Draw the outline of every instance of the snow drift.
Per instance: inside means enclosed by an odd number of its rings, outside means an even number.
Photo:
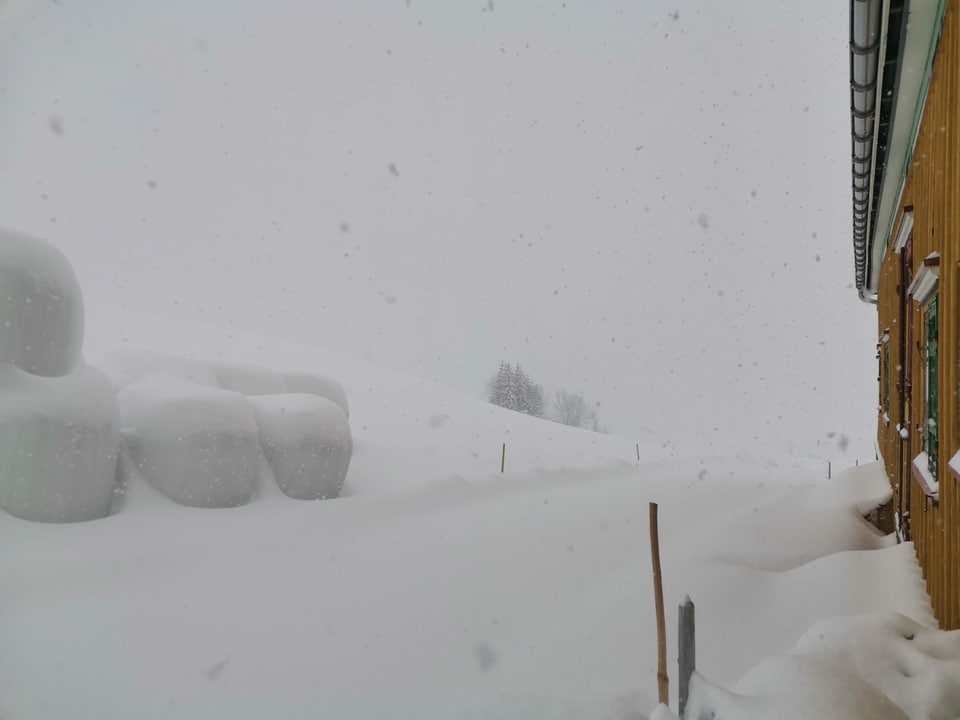
[[[0,362],[11,363],[32,374],[46,376],[60,376],[69,373],[76,365],[80,357],[84,331],[83,302],[80,288],[70,264],[60,251],[45,241],[0,228],[0,340]]]
[[[45,522],[75,522],[104,517],[109,509],[115,482],[119,439],[119,422],[116,402],[110,383],[103,374],[90,366],[63,377],[43,377],[30,374],[12,365],[0,365],[0,507],[19,518]]]
[[[262,449],[273,471],[277,483],[286,495],[299,499],[325,499],[339,496],[345,480],[352,452],[352,440],[346,415],[338,405],[326,398],[306,394],[261,395],[250,398],[259,428]]]
[[[249,502],[256,485],[260,461],[259,435],[252,409],[245,397],[237,393],[170,378],[157,378],[129,385],[118,394],[126,448],[135,467],[162,493],[179,504],[195,507],[218,508],[238,506]]]

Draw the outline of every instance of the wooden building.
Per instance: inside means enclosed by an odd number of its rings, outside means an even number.
[[[960,0],[851,0],[851,83],[853,215],[856,284],[861,300],[878,304],[878,448],[895,493],[886,520],[902,541],[913,541],[937,618],[943,628],[960,628],[960,321]]]

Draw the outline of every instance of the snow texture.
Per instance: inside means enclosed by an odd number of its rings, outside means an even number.
[[[156,378],[129,385],[118,394],[125,445],[136,468],[162,493],[179,504],[196,507],[219,508],[243,505],[249,501],[256,486],[261,455],[257,428],[252,409],[246,398],[238,393],[204,386],[173,378]]]
[[[885,695],[854,673],[835,662],[798,655],[783,655],[769,658],[760,663],[738,684],[733,692],[711,685],[696,673],[691,680],[691,694],[684,714],[691,718],[710,718],[714,720],[835,720],[908,720],[908,716]]]
[[[0,362],[11,363],[32,374],[44,376],[61,376],[71,372],[80,359],[84,329],[83,304],[81,291],[71,266],[62,253],[47,242],[0,228]]]
[[[349,406],[346,393],[342,385],[337,381],[322,375],[303,372],[290,372],[284,374],[288,392],[294,393],[307,393],[323,397],[337,404],[348,418],[350,414]]]
[[[768,658],[751,670],[730,691],[712,684],[699,675],[693,678],[687,717],[747,720],[758,720],[771,717],[802,720],[829,718],[863,720],[948,720],[960,716],[960,631],[943,631],[924,626],[897,612],[829,618],[816,624],[803,635],[790,654]],[[666,720],[672,716],[659,708],[651,717]]]
[[[287,384],[281,374],[271,370],[253,365],[231,364],[217,364],[215,368],[217,382],[221,388],[237,392],[248,396],[285,394],[288,389]]]
[[[794,652],[833,660],[856,673],[874,687],[888,696],[914,720],[939,720],[960,717],[960,630],[942,631],[922,625],[900,613],[850,616],[825,620],[812,627],[797,643]]]
[[[219,387],[216,370],[209,365],[200,361],[174,356],[159,352],[140,350],[115,350],[104,355],[99,364],[104,370],[118,389],[122,389],[133,383],[153,378],[174,378],[210,387]]]
[[[0,366],[0,506],[15,517],[42,522],[75,522],[104,517],[109,510],[115,482],[119,441],[119,418],[113,389],[104,374],[88,366],[64,377],[44,377],[30,374],[9,363]]]
[[[319,499],[338,497],[343,487],[352,454],[352,439],[346,415],[337,404],[323,397],[307,394],[260,395],[250,398],[260,432],[261,447],[273,471],[277,483],[286,495],[299,499]]]

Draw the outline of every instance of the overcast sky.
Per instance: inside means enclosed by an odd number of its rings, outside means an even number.
[[[114,306],[303,340],[479,394],[501,359],[520,363],[549,389],[563,385],[601,403],[602,421],[624,437],[662,437],[684,451],[786,448],[843,462],[839,435],[851,436],[847,459],[871,457],[875,417],[875,314],[852,289],[846,6],[833,0],[689,2],[542,2],[422,0],[259,0],[73,0],[0,0],[0,224],[46,237],[64,250],[77,270],[91,308]]]

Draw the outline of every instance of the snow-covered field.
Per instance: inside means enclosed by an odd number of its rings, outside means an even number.
[[[669,457],[666,444],[643,443],[581,431],[510,412],[421,381],[300,345],[100,308],[87,308],[55,250],[20,236],[0,234],[0,289],[7,301],[0,333],[3,455],[0,462],[0,614],[0,719],[243,718],[641,718],[656,707],[656,646],[647,523],[649,502],[659,502],[668,626],[673,637],[677,603],[689,593],[698,607],[698,671],[689,716],[751,719],[760,717],[954,719],[960,706],[960,634],[937,632],[911,546],[880,535],[861,517],[891,495],[879,463],[853,468],[830,479],[796,461]],[[180,359],[130,353],[130,347],[177,353]]]

